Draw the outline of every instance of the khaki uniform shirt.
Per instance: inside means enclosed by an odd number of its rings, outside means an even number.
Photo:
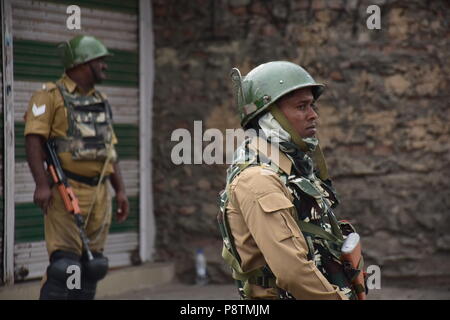
[[[292,195],[274,171],[262,166],[254,166],[246,169],[235,178],[230,185],[229,193],[230,197],[227,208],[227,217],[237,251],[241,259],[241,267],[244,272],[256,269],[268,264],[276,278],[277,286],[287,291],[297,299],[347,299],[344,293],[340,291],[338,287],[330,284],[312,261],[307,258],[308,248],[305,239],[296,222]],[[251,284],[251,298],[277,298],[277,292],[271,288],[266,289],[260,286]],[[291,161],[280,152],[278,167],[288,174],[291,172]]]
[[[68,116],[67,109],[64,104],[64,100],[59,90],[52,84],[34,93],[29,103],[28,109],[25,116],[25,130],[24,135],[33,134],[41,135],[47,139],[55,137],[63,137],[67,136],[68,124]],[[63,168],[76,174],[88,177],[92,177],[100,175],[103,167],[103,161],[77,160],[73,160],[70,152],[63,152],[59,154],[60,161]],[[62,78],[58,81],[64,85],[70,93],[76,92],[82,94],[82,90],[65,73]],[[115,172],[111,163],[106,167],[105,176]],[[117,144],[117,138],[113,133],[113,144]],[[95,91],[92,89],[85,95],[93,95]]]

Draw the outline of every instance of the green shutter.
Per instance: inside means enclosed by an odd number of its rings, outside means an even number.
[[[112,52],[113,56],[107,58],[108,69],[107,74],[108,78],[101,86],[112,87],[116,95],[124,89],[125,92],[133,92],[139,88],[139,43],[133,39],[138,40],[139,20],[139,1],[101,0],[82,0],[34,1],[30,0],[29,3],[18,2],[13,17],[16,24],[13,42],[14,70],[14,81],[29,82],[24,84],[26,88],[35,86],[31,82],[53,82],[60,78],[64,71],[61,62],[60,53],[57,47],[59,39],[59,25],[53,21],[45,21],[49,9],[64,13],[65,6],[74,5],[80,6],[83,26],[83,15],[91,17],[84,27],[88,26],[91,30],[95,30],[99,26],[98,33],[106,38],[98,37],[109,44],[107,49]],[[15,243],[20,244],[44,241],[44,220],[40,209],[32,203],[20,203],[20,201],[29,201],[29,189],[26,197],[20,198],[15,206]],[[139,160],[139,125],[118,123],[116,118],[114,127],[119,143],[117,147],[118,155],[121,160]],[[135,234],[139,232],[139,197],[133,188],[132,192],[133,196],[129,198],[130,204],[130,216],[126,222],[118,224],[113,220],[110,232],[120,237],[120,233]],[[17,163],[22,164],[26,161],[24,131],[24,123],[18,116],[15,125],[16,142],[15,149],[15,159]],[[126,26],[126,30],[119,35],[108,29],[102,28],[102,19],[113,23],[118,22]],[[86,8],[102,10],[98,19],[91,19],[94,13],[89,12]],[[20,12],[29,12],[30,16],[35,14],[32,24],[27,24],[30,18],[20,15]],[[135,169],[127,180],[135,185],[136,175]],[[21,98],[25,99],[28,89],[20,89]],[[19,165],[17,170],[23,175],[24,166]],[[61,28],[66,28],[63,18]],[[125,35],[132,32],[131,38]],[[127,118],[123,122],[132,122]],[[39,250],[31,248],[30,252]],[[25,105],[20,105],[21,111]],[[110,13],[114,11],[121,14]],[[36,264],[35,261],[28,264]]]
[[[139,160],[139,127],[135,125],[125,124],[114,124],[114,130],[116,134],[118,141],[117,148],[117,152],[120,160],[121,159]]]
[[[39,81],[44,82],[55,81],[60,78],[64,71],[57,47],[57,43],[15,39],[13,45],[14,53],[14,79],[17,80]],[[114,86],[137,87],[139,83],[139,60],[137,52],[109,49],[115,55],[106,59],[108,65],[107,78],[102,84],[107,85]]]
[[[32,203],[21,203],[15,205],[15,242],[17,243],[43,241],[44,239],[44,221],[41,209]],[[130,210],[130,214],[127,220],[123,224],[118,224],[115,220],[114,214],[116,209],[116,205],[115,198],[113,198],[113,218],[110,233],[117,233],[137,230],[139,225],[138,221],[139,211],[139,201],[138,197],[129,197]]]

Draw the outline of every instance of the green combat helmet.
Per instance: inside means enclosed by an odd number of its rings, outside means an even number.
[[[104,45],[97,39],[95,37],[83,35],[80,35],[75,37],[70,40],[63,43],[58,46],[62,51],[63,66],[66,70],[95,59],[106,56],[113,56]]]
[[[240,72],[237,68],[233,68],[230,74],[236,91],[236,102],[241,120],[241,125],[245,128],[250,121],[260,114],[280,98],[284,95],[301,88],[310,87],[315,100],[323,93],[324,85],[317,83],[307,71],[298,65],[285,61],[274,61],[260,65],[252,70],[242,79]]]

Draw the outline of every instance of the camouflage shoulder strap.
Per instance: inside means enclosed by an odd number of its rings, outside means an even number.
[[[69,93],[61,82],[57,82],[56,85],[63,98],[64,104],[64,105],[67,109],[68,113],[68,117],[72,118],[68,120],[68,134],[69,136],[73,134],[74,132],[74,121],[72,121],[74,116],[74,112],[72,103],[70,103],[70,100]]]

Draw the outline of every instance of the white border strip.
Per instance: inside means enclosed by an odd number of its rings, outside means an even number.
[[[106,95],[112,108],[114,124],[129,124],[138,125],[139,121],[139,97],[138,88],[122,87],[105,86],[95,86],[98,90]],[[29,102],[34,92],[43,88],[43,81],[14,81],[15,119],[16,122],[24,122],[24,115],[28,107]]]
[[[147,0],[140,0],[139,5],[139,24],[140,72],[139,77],[140,81],[139,86],[140,90],[140,170],[141,174],[140,185],[140,236],[139,241],[140,257],[142,261],[147,261],[152,259],[154,249],[155,231],[155,226],[153,210],[152,172],[151,156],[152,152],[151,148],[152,144],[152,105],[153,93],[154,71],[154,39],[152,21],[152,2]]]
[[[49,263],[48,255],[45,241],[35,242],[19,243],[15,245],[15,271],[19,274],[23,271],[26,275],[22,280],[26,280],[39,278],[43,276]],[[108,235],[104,250],[104,255],[109,259],[109,269],[114,268],[128,266],[132,265],[132,257],[138,246],[138,236],[137,232],[128,232],[124,233],[116,233]]]

